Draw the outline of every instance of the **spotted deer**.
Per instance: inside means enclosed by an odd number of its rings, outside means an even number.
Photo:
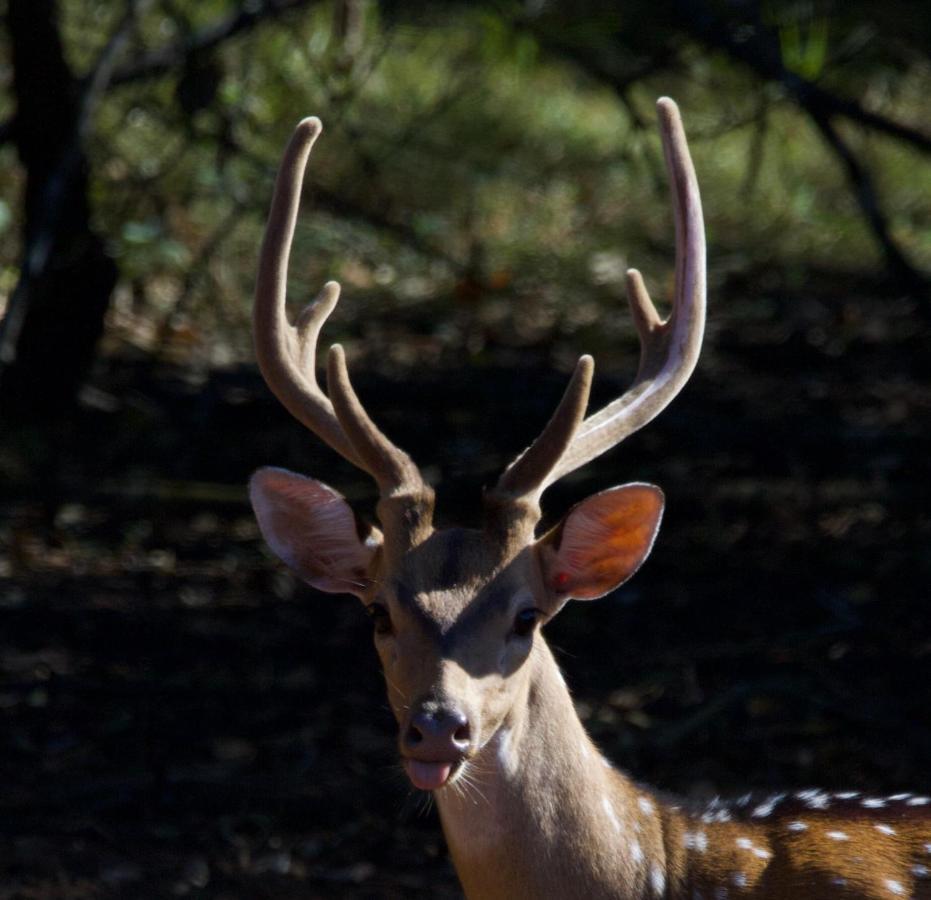
[[[887,796],[807,790],[693,808],[638,784],[603,759],[580,721],[565,682],[540,629],[570,600],[593,600],[615,589],[637,570],[653,546],[665,502],[659,488],[642,482],[609,488],[577,504],[554,529],[537,536],[541,495],[549,485],[611,448],[659,414],[685,385],[698,359],[705,320],[705,254],[703,218],[696,178],[676,105],[665,97],[658,102],[659,125],[672,188],[676,238],[675,293],[670,317],[661,320],[637,271],[627,272],[627,289],[642,352],[633,387],[595,414],[585,417],[594,362],[582,356],[550,421],[485,494],[483,529],[433,528],[434,495],[413,461],[375,426],[351,387],[342,347],[333,345],[326,359],[327,397],[315,378],[318,333],[337,302],[339,286],[331,281],[292,326],[286,315],[286,275],[304,169],[322,124],[313,117],[300,122],[283,156],[259,263],[254,322],[257,359],[270,389],[290,412],[328,445],[376,480],[378,528],[364,525],[339,493],[318,481],[277,468],[260,468],[250,481],[250,496],[262,533],[276,555],[320,591],[357,595],[371,618],[392,709],[397,720],[399,756],[411,784],[434,795],[449,849],[467,898],[691,898],[931,898],[931,797],[910,792]]]

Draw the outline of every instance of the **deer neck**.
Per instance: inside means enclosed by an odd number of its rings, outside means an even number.
[[[524,696],[470,766],[463,783],[437,792],[437,805],[454,864],[469,900],[550,896],[568,898],[665,896],[665,861],[662,813],[658,801],[608,764],[593,745],[577,715],[572,700],[551,651],[540,638],[528,663],[532,667]]]

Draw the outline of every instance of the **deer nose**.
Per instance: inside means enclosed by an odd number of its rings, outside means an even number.
[[[471,729],[468,717],[460,709],[439,709],[435,710],[422,710],[413,716],[404,735],[404,752],[421,759],[430,760],[443,760],[460,757],[469,749],[471,740]]]

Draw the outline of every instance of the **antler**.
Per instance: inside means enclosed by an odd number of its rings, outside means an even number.
[[[339,299],[339,284],[330,280],[314,300],[291,325],[286,315],[286,288],[288,261],[297,217],[304,171],[312,146],[323,129],[319,119],[312,117],[301,120],[287,146],[279,170],[260,256],[253,317],[256,357],[269,387],[291,414],[345,458],[374,477],[384,498],[406,496],[432,501],[432,494],[410,457],[388,440],[367,415],[351,386],[341,345],[333,345],[328,354],[327,381],[333,401],[320,389],[315,372],[317,340],[321,329]]]
[[[582,357],[556,413],[533,444],[511,464],[490,493],[496,500],[524,501],[534,508],[540,495],[549,485],[610,449],[657,416],[675,397],[692,374],[698,358],[704,329],[706,296],[704,224],[698,186],[679,112],[673,100],[663,97],[657,103],[664,154],[672,186],[676,239],[676,267],[674,307],[667,321],[660,318],[648,294],[640,273],[633,268],[626,273],[628,298],[641,345],[641,357],[637,375],[631,389],[582,422],[589,393],[582,381],[591,381],[591,357]]]

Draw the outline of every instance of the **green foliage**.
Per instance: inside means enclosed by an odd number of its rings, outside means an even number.
[[[829,38],[829,21],[825,15],[813,15],[808,8],[802,16],[799,9],[785,10],[776,5],[769,8],[771,22],[778,32],[782,63],[788,71],[809,80],[816,80],[823,74],[828,60]]]
[[[556,45],[544,19],[527,21],[521,8],[490,4],[410,9],[367,1],[348,32],[343,3],[309,3],[250,27],[166,70],[111,85],[99,107],[89,141],[95,216],[120,263],[123,280],[111,335],[158,353],[179,329],[201,348],[223,347],[219,360],[249,357],[248,312],[257,251],[277,160],[293,125],[305,114],[319,114],[327,128],[313,156],[291,272],[295,298],[305,300],[330,276],[343,280],[349,300],[333,328],[359,334],[373,319],[427,299],[460,304],[435,316],[437,340],[454,311],[508,326],[519,341],[521,310],[535,304],[541,319],[523,338],[535,339],[556,323],[569,330],[599,319],[601,304],[615,306],[624,267],[636,263],[662,296],[668,288],[673,257],[669,202],[653,121],[652,100],[665,93],[679,100],[690,135],[708,215],[712,285],[736,271],[837,269],[865,273],[882,263],[841,168],[805,115],[773,85],[752,80],[745,67],[670,29],[661,4],[634,3],[608,18],[599,10],[567,18]],[[826,82],[898,122],[926,122],[928,65],[916,54],[881,66],[876,27],[866,38],[856,12],[769,5],[764,18],[778,34],[782,65],[797,76]],[[918,150],[886,137],[841,126],[843,134],[875,175],[892,231],[917,267],[931,267],[928,166]],[[206,31],[247,8],[230,0],[206,0],[197,4],[150,4],[122,70],[166,48],[195,45]],[[90,70],[123,8],[97,0],[60,0],[68,60],[78,74]],[[663,40],[670,48],[622,90],[577,60],[595,60],[604,72],[626,72],[650,57]],[[7,148],[1,186],[10,198],[21,188]],[[8,241],[0,266],[14,265],[18,248]],[[10,233],[10,208],[5,205],[0,227]],[[856,42],[872,64],[858,68]],[[624,58],[608,57],[628,45]]]

